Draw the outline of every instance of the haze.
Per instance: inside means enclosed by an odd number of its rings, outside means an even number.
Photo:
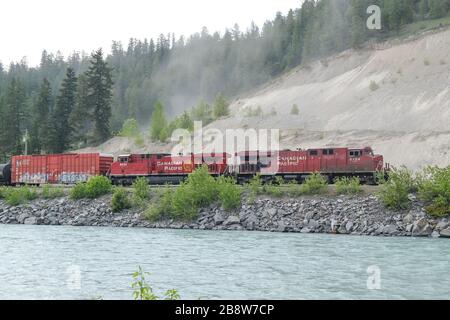
[[[285,13],[291,8],[300,7],[301,0],[230,0],[224,1],[202,0],[166,0],[162,1],[132,0],[123,1],[115,0],[79,0],[75,1],[59,0],[8,0],[0,4],[0,61],[5,65],[26,57],[30,66],[39,64],[42,49],[52,52],[60,50],[65,56],[75,51],[84,51],[89,52],[101,46],[109,53],[112,40],[119,40],[126,44],[131,36],[139,39],[155,37],[162,33],[174,32],[176,36],[187,35],[200,31],[204,25],[211,32],[218,31],[223,32],[226,27],[231,28],[236,22],[244,31],[252,21],[261,26],[265,20],[273,18],[277,10]]]

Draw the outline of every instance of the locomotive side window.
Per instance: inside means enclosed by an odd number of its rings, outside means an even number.
[[[309,154],[311,155],[309,156],[318,156],[318,151],[316,150],[310,150]]]
[[[334,149],[326,149],[324,150],[323,151],[323,155],[334,155]]]
[[[349,155],[351,156],[349,157],[360,157],[361,155],[361,151],[357,150],[353,150],[355,151],[350,151]]]

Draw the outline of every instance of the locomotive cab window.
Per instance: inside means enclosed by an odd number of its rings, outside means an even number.
[[[361,151],[357,150],[354,150],[349,152],[350,157],[360,157],[361,155]]]
[[[310,156],[318,156],[319,152],[318,154],[318,150],[310,150],[309,153]]]
[[[326,149],[324,150],[323,151],[323,155],[334,155],[334,149]]]

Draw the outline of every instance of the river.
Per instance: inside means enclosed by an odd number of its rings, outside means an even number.
[[[157,293],[176,287],[182,297],[188,299],[420,299],[450,299],[450,241],[442,239],[395,238],[243,232],[104,228],[87,227],[0,225],[0,299],[91,299],[99,297],[106,299],[128,299],[132,298],[131,275],[140,265],[151,274],[147,278]]]

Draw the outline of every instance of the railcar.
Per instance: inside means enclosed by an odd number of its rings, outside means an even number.
[[[11,160],[11,185],[30,185],[53,184],[75,184],[79,182],[86,182],[91,176],[106,175],[108,172],[114,159],[112,155],[107,155],[96,153],[90,154],[62,154],[40,155],[29,155],[13,156]]]
[[[236,162],[231,165],[231,171],[237,177],[238,181],[242,183],[250,180],[254,175],[259,174],[264,182],[272,180],[276,177],[281,177],[286,180],[294,180],[300,183],[307,177],[313,173],[320,173],[328,178],[330,184],[338,177],[348,176],[349,177],[357,177],[363,182],[370,183],[374,183],[376,173],[384,170],[388,170],[388,165],[385,166],[383,156],[375,154],[370,146],[363,148],[330,148],[299,150],[294,151],[290,150],[286,150],[275,152],[271,151],[267,152],[253,151],[242,152],[236,154]]]
[[[10,185],[11,183],[11,166],[8,162],[8,164],[0,164],[0,185]]]
[[[131,185],[137,178],[142,177],[146,178],[149,184],[157,185],[160,184],[178,184],[186,179],[190,173],[200,166],[207,164],[210,175],[217,176],[221,175],[226,172],[228,155],[225,153],[216,154],[212,153],[210,154],[199,154],[181,155],[173,156],[169,154],[128,154],[119,156],[116,162],[112,164],[108,175],[114,185]]]

